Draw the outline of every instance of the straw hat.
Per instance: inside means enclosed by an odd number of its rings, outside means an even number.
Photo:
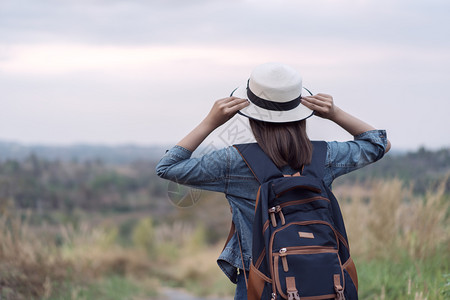
[[[235,89],[231,95],[241,98],[247,98],[251,104],[238,112],[246,117],[267,122],[279,123],[297,121],[308,118],[313,114],[312,110],[301,104],[301,97],[307,95],[312,95],[307,88],[302,87],[302,79],[300,74],[294,69],[286,65],[278,63],[265,63],[254,68],[247,83]]]

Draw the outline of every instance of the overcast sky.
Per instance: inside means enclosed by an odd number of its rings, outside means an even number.
[[[155,0],[0,0],[0,139],[28,143],[72,144],[76,143],[139,144],[165,144],[177,142],[207,114],[215,99],[226,97],[236,86],[244,84],[254,66],[270,61],[286,63],[297,69],[302,75],[304,83],[313,93],[323,92],[333,95],[336,105],[380,128],[386,129],[395,149],[437,148],[450,146],[450,83],[450,0],[293,0],[289,1],[235,0]],[[309,120],[308,129],[311,138],[329,140],[350,138],[347,134],[329,122],[314,117]],[[212,137],[223,136],[224,129],[220,129]],[[230,138],[224,142],[235,142]]]

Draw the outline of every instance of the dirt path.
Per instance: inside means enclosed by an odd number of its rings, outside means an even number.
[[[216,298],[212,297],[204,298],[200,298],[192,295],[183,290],[177,289],[173,289],[165,288],[162,292],[163,298],[166,300],[232,300],[232,298]]]

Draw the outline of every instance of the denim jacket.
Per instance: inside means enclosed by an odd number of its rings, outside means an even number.
[[[236,283],[237,269],[243,269],[237,234],[239,234],[245,267],[248,271],[251,258],[252,229],[255,200],[259,184],[236,149],[230,146],[207,154],[197,158],[191,158],[192,152],[180,146],[173,146],[161,159],[156,168],[156,172],[160,177],[199,189],[221,192],[226,195],[232,210],[232,219],[237,230],[217,260],[219,266],[232,282]],[[387,144],[386,132],[382,130],[373,130],[361,134],[355,137],[353,141],[341,142],[327,142],[327,153],[323,182],[331,188],[332,181],[339,176],[360,168],[378,160],[383,157]],[[296,172],[288,166],[280,169],[284,174],[292,174]]]

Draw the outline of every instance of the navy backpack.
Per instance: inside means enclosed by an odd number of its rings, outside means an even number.
[[[350,256],[348,241],[338,202],[332,193],[322,182],[327,146],[325,142],[313,142],[313,153],[311,165],[304,166],[302,171],[295,174],[284,175],[256,143],[234,145],[260,184],[257,196],[253,227],[252,258],[247,285],[248,291],[248,299],[297,299],[357,299],[357,277],[356,268]]]

